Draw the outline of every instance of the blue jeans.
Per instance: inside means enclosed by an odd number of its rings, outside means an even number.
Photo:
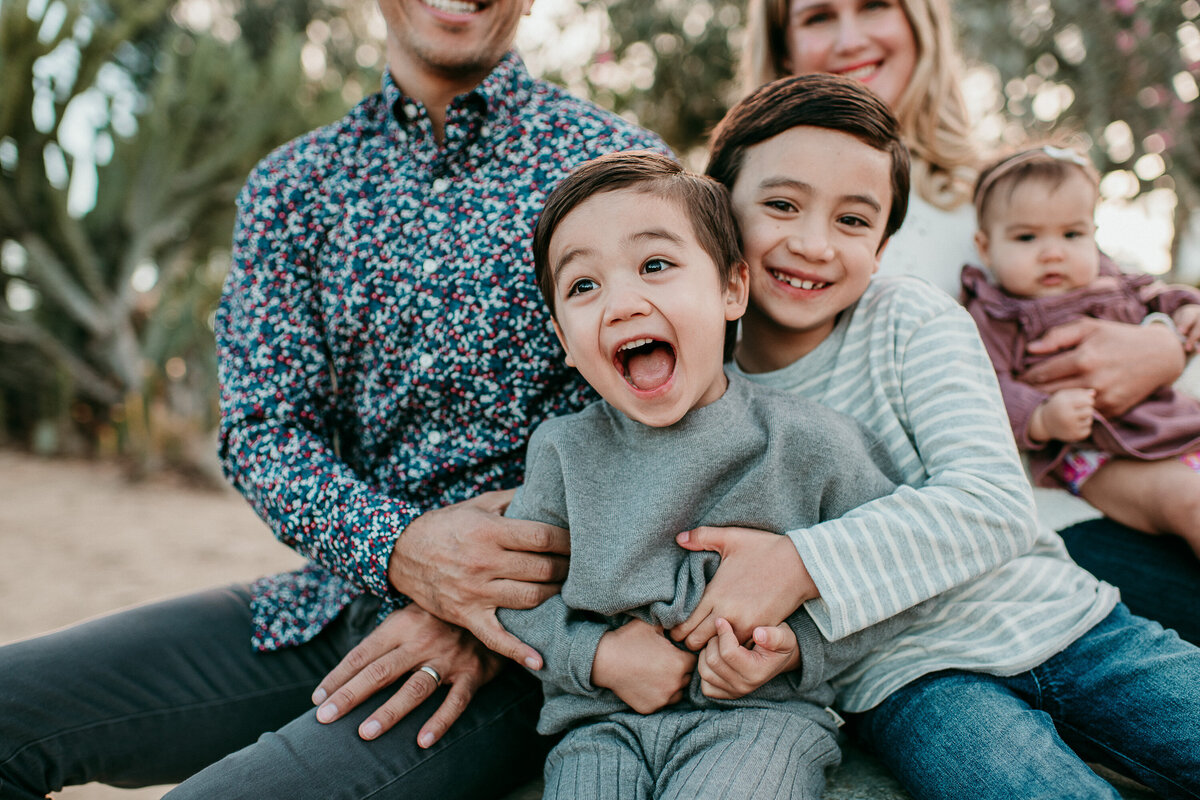
[[[1095,576],[1119,588],[1122,599],[1132,612],[1177,630],[1182,639],[1200,645],[1200,562],[1181,537],[1147,535],[1106,518],[1100,518],[1076,524],[1059,531],[1073,560]]]
[[[378,602],[365,597],[355,601],[313,641],[267,654],[252,650],[248,588],[236,586],[131,609],[40,637],[0,647],[0,800],[40,798],[65,786],[94,781],[126,787],[180,782],[172,798],[331,800],[500,797],[538,774],[551,741],[534,730],[542,695],[539,682],[513,663],[482,688],[444,738],[427,751],[416,747],[417,730],[445,698],[445,686],[377,741],[358,739],[357,725],[396,688],[385,689],[336,723],[318,724],[309,695],[323,676],[374,627]]]
[[[909,684],[858,718],[861,736],[916,798],[1023,800],[1027,798],[1120,798],[1115,789],[1086,766],[1085,761],[1100,763],[1137,780],[1168,798],[1200,798],[1200,650],[1153,622],[1134,616],[1120,603],[1108,617],[1066,649],[1033,669],[1007,678],[954,670],[930,674]]]

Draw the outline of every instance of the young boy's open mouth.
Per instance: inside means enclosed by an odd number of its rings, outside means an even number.
[[[625,343],[618,348],[613,362],[628,384],[636,390],[645,392],[659,389],[671,379],[676,363],[675,348],[670,343],[650,338],[639,338]]]

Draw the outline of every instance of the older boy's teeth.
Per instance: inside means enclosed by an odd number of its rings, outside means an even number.
[[[462,0],[422,0],[425,4],[435,9],[448,13],[462,15],[471,14],[477,12],[480,7],[478,3],[472,2],[465,2]]]
[[[634,349],[652,343],[654,340],[650,338],[642,338],[625,343],[619,347],[619,352],[622,351]]]
[[[878,68],[878,64],[871,64],[841,73],[845,77],[857,80],[863,80],[873,74]]]
[[[815,282],[801,279],[779,272],[770,273],[778,280],[796,288],[807,290],[819,289],[824,288],[830,284],[826,282]]]

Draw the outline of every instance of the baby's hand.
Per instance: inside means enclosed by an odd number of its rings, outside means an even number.
[[[1030,438],[1036,441],[1044,441],[1055,440],[1063,442],[1075,442],[1084,440],[1090,436],[1092,428],[1096,393],[1094,389],[1073,388],[1060,390],[1054,393],[1044,402],[1035,409],[1029,423]]]
[[[736,699],[748,694],[778,675],[799,666],[799,647],[794,633],[786,623],[776,626],[759,626],[753,633],[753,649],[744,648],[738,641],[729,623],[722,618],[716,621],[717,636],[709,641],[699,661],[698,669],[701,680],[701,691],[705,696],[716,699]]]
[[[1184,340],[1184,348],[1186,352],[1195,352],[1197,343],[1200,339],[1200,305],[1194,304],[1187,304],[1177,309],[1172,316],[1178,331]]]
[[[695,551],[705,550],[718,552],[722,557],[717,571],[706,587],[699,603],[688,619],[670,631],[673,640],[685,642],[689,649],[699,651],[716,636],[715,620],[720,616],[729,622],[738,641],[748,641],[756,626],[779,624],[806,601],[820,595],[790,537],[751,529],[732,527],[703,527],[678,535],[677,542],[684,548]]]
[[[594,660],[591,678],[594,685],[611,690],[637,713],[648,714],[681,700],[696,666],[697,656],[674,645],[664,635],[662,628],[634,618],[621,627],[602,636]]]

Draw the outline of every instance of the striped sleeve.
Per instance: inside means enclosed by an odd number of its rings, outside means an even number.
[[[850,370],[829,384],[840,408],[870,408],[873,419],[862,420],[884,438],[904,485],[891,495],[867,503],[837,519],[789,533],[822,595],[806,605],[822,633],[832,640],[847,636],[985,573],[1031,548],[1037,535],[1030,488],[1022,471],[992,367],[970,317],[955,304],[930,313],[927,307],[895,302],[882,308],[858,310],[870,321],[861,335],[849,334],[838,366]],[[864,363],[872,374],[867,380],[861,371]]]

